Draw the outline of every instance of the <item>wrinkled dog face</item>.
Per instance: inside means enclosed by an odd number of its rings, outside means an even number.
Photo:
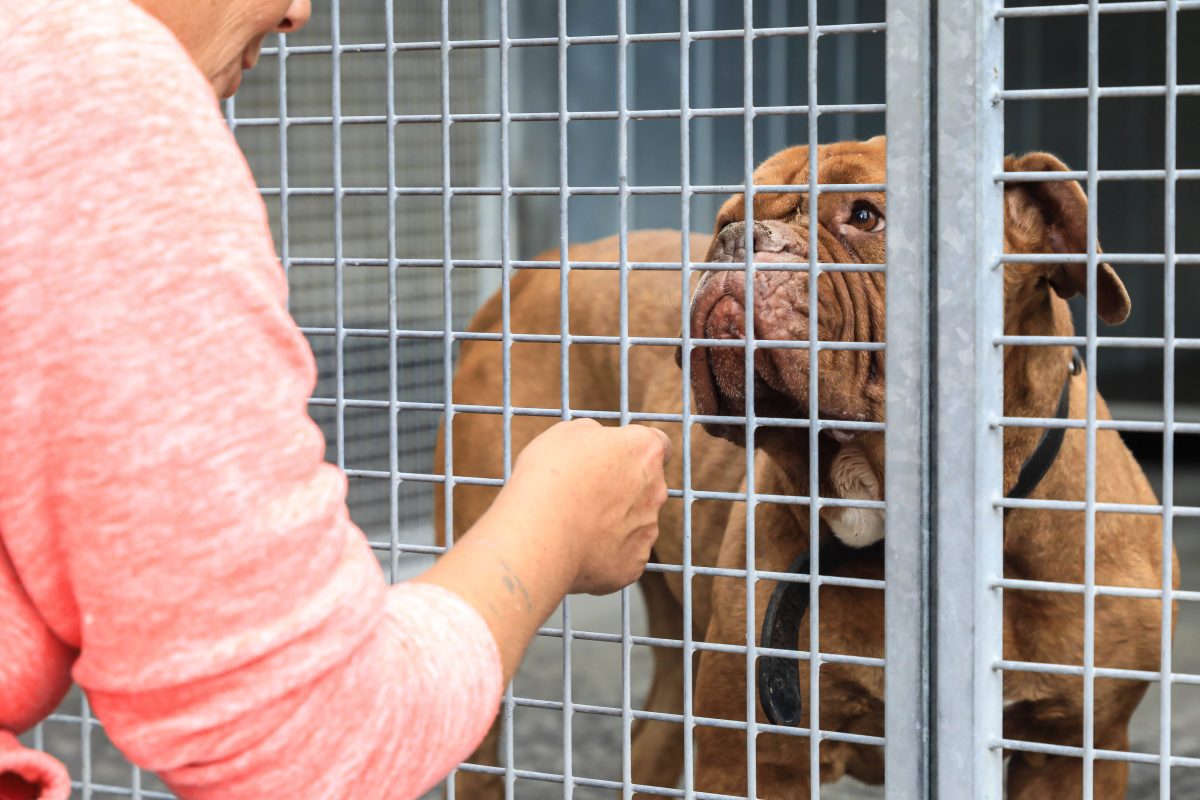
[[[808,263],[810,256],[809,226],[812,211],[808,193],[756,194],[753,217],[754,260],[757,265],[753,295],[753,337],[758,341],[808,341],[813,317],[808,270],[771,270],[773,263]],[[694,338],[744,340],[746,327],[745,242],[745,197],[738,194],[725,203],[718,215],[714,239],[706,261],[731,264],[731,270],[708,272],[697,286],[691,305],[691,333]],[[820,195],[817,210],[817,256],[821,263],[880,264],[885,261],[885,195],[881,192],[832,192]],[[882,272],[820,272],[816,300],[817,340],[827,342],[883,342],[885,285]],[[881,421],[884,407],[884,356],[881,351],[821,350],[818,363],[820,419]],[[755,353],[754,404],[757,415],[780,417],[808,417],[810,358],[808,349],[758,347]],[[692,351],[691,382],[698,413],[741,416],[746,412],[745,359],[743,347],[697,347]],[[881,136],[867,142],[845,142],[818,147],[819,184],[882,184],[885,179],[885,141]],[[808,176],[808,147],[794,147],[776,154],[754,171],[755,184],[806,184]],[[707,425],[708,432],[744,444],[744,428],[740,425]]]
[[[816,308],[816,339],[821,342],[883,343],[885,335],[885,282],[882,272],[820,271],[814,306],[808,270],[772,270],[773,263],[807,264],[813,246],[823,264],[883,264],[886,256],[886,212],[883,192],[822,193],[816,213],[816,244],[809,237],[812,212],[807,193],[756,193],[752,234],[756,271],[753,290],[753,337],[757,342],[808,341]],[[1080,254],[1087,251],[1087,198],[1077,182],[1053,178],[1068,167],[1049,153],[1031,153],[1005,159],[1006,172],[1047,172],[1047,181],[1018,181],[1005,188],[1005,253]],[[707,262],[731,264],[731,269],[707,273],[696,287],[691,306],[692,338],[744,342],[747,328],[745,263],[746,213],[744,196],[736,195],[721,208]],[[1087,267],[1078,258],[1007,264],[1005,270],[1005,332],[1014,335],[1067,335],[1073,328],[1065,299],[1087,290]],[[883,421],[886,369],[883,350],[820,350],[816,404],[820,420]],[[883,433],[873,431],[859,436],[835,429],[823,431],[818,449],[821,490],[823,496],[883,500]],[[807,349],[760,347],[755,350],[753,385],[754,411],[760,417],[808,418],[811,357]],[[742,417],[746,412],[745,350],[743,345],[694,347],[691,356],[691,389],[698,414]],[[818,184],[883,184],[886,178],[886,140],[879,136],[869,141],[835,143],[818,147]],[[806,491],[808,429],[765,427],[757,430],[755,443],[782,466],[799,491]],[[876,509],[824,508],[820,512],[839,539],[861,547],[883,537],[883,515]],[[754,172],[755,185],[802,185],[808,182],[808,147],[795,147],[776,154]],[[1097,312],[1107,324],[1118,324],[1128,316],[1131,300],[1111,266],[1101,263],[1096,270]],[[1035,394],[1045,387],[1032,383],[1010,351],[1006,356],[1006,399]],[[746,432],[742,424],[705,424],[707,432],[744,445]],[[1048,385],[1048,403],[1057,398],[1062,378],[1056,375]],[[1057,355],[1066,374],[1070,349]]]

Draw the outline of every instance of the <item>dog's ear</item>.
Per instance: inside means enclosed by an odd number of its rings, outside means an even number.
[[[1036,252],[1040,249],[1050,253],[1078,254],[1087,253],[1087,199],[1078,181],[1011,182],[1005,187],[1005,223],[1007,232],[1029,252]],[[1122,282],[1109,264],[1097,264],[1097,310],[1100,318],[1110,325],[1120,324],[1128,317],[1131,305],[1129,296]],[[1048,265],[1046,278],[1059,296],[1068,299],[1087,290],[1087,264],[1080,261]],[[1020,157],[1006,156],[1004,167],[1006,172],[1066,172],[1068,168],[1052,154],[1035,152]]]

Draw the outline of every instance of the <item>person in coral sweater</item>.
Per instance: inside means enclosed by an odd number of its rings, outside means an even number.
[[[258,191],[214,100],[233,93],[269,32],[297,30],[309,19],[309,0],[0,0],[0,355],[0,798],[67,798],[71,781],[61,765],[15,738],[56,708],[73,679],[84,689],[108,736],[134,763],[158,773],[181,798],[404,798],[419,795],[446,774],[480,741],[531,636],[567,592],[611,592],[639,577],[657,533],[657,512],[667,496],[662,467],[670,455],[666,437],[645,427],[605,428],[586,420],[558,424],[525,449],[494,506],[435,566],[415,580],[389,587],[345,504],[346,478],[323,458],[323,437],[305,410],[316,377],[312,353],[285,308],[286,287]]]

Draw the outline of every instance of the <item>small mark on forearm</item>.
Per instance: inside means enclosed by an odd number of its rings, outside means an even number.
[[[520,577],[505,560],[501,558],[499,562],[504,572],[502,576],[502,581],[507,591],[511,594],[515,595],[518,591],[523,598],[526,612],[533,610],[532,598]]]

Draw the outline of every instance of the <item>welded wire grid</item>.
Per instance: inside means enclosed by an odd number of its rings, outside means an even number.
[[[693,339],[687,309],[694,274],[710,268],[682,237],[682,264],[631,262],[627,234],[643,219],[632,208],[640,198],[675,202],[678,228],[710,231],[715,209],[727,195],[745,191],[750,232],[755,193],[809,191],[815,241],[818,202],[816,149],[811,152],[807,187],[753,185],[752,170],[764,156],[784,145],[882,132],[883,102],[857,102],[858,84],[850,80],[857,38],[883,34],[882,3],[844,3],[818,25],[818,4],[744,3],[723,8],[710,0],[679,0],[675,30],[637,30],[634,3],[616,0],[613,31],[571,34],[567,0],[554,2],[554,28],[546,35],[511,35],[517,1],[359,5],[330,0],[303,32],[268,41],[261,64],[223,110],[259,181],[290,288],[289,306],[318,357],[319,381],[309,408],[327,436],[328,457],[350,476],[350,509],[393,581],[412,575],[441,550],[430,534],[430,493],[443,492],[446,530],[453,530],[455,486],[503,483],[456,470],[453,433],[456,414],[495,413],[503,419],[503,476],[508,478],[513,463],[512,420],[520,416],[674,423],[689,431],[703,422],[745,425],[746,492],[707,491],[691,483],[692,435],[682,436],[683,482],[670,493],[683,501],[683,563],[652,564],[651,571],[683,574],[682,639],[657,639],[640,634],[636,590],[621,592],[615,625],[601,630],[596,609],[571,600],[539,636],[561,642],[561,696],[550,700],[506,690],[499,720],[503,733],[499,765],[465,764],[461,770],[497,774],[508,797],[609,790],[676,796],[706,796],[696,788],[695,730],[704,725],[744,733],[748,797],[757,795],[756,736],[765,733],[882,747],[883,737],[821,729],[818,710],[820,664],[845,663],[883,669],[883,659],[821,651],[817,624],[800,651],[761,650],[754,590],[758,580],[808,582],[813,621],[818,619],[821,584],[883,590],[882,581],[799,575],[758,570],[754,542],[757,507],[768,502],[808,506],[812,519],[806,534],[816,563],[821,507],[883,508],[882,502],[819,497],[817,434],[823,430],[880,431],[883,423],[818,421],[818,351],[840,349],[880,350],[883,344],[819,341],[815,311],[806,341],[757,341],[753,335],[754,247],[747,247],[747,341]],[[693,710],[696,652],[744,655],[749,676],[761,655],[806,659],[813,668],[804,695],[812,723],[803,729],[758,725],[754,680],[748,681],[742,718],[701,718]],[[85,699],[77,695],[30,739],[67,760],[81,797],[170,798],[158,779],[126,764],[106,740]],[[691,350],[697,346],[744,348],[748,415],[737,418],[693,415],[687,393]],[[808,421],[754,415],[754,353],[769,348],[804,348],[813,354]],[[811,480],[807,497],[756,492],[753,437],[763,427],[809,427]],[[693,564],[691,518],[695,501],[744,503],[747,533],[745,570]],[[630,401],[629,355],[635,346],[683,347],[683,387],[678,414],[633,411]],[[748,600],[744,644],[704,643],[693,635],[694,577],[744,581]],[[629,274],[653,270],[679,271],[682,314],[679,338],[631,335]],[[663,720],[680,726],[685,761],[679,788],[634,785],[632,773],[633,721]],[[571,335],[567,288],[573,270],[615,270],[620,280],[620,313],[611,335]],[[559,344],[562,393],[559,408],[518,407],[512,402],[511,347],[520,341]],[[510,313],[512,277],[524,269],[561,269],[561,336],[514,331]],[[581,343],[619,347],[619,406],[612,409],[571,409],[569,349]],[[455,404],[452,375],[459,341],[500,340],[504,389],[499,407]],[[586,48],[615,48],[615,107],[574,111],[568,58]],[[570,182],[572,123],[615,122],[615,171],[606,181]],[[557,67],[554,110],[514,112],[514,51],[552,50]],[[591,214],[569,212],[578,198],[611,198],[622,243],[617,263],[569,263],[567,244],[598,234]],[[643,711],[640,694],[651,647],[683,652],[682,714]],[[513,142],[526,122],[555,125],[557,180],[516,186]],[[679,155],[678,181],[640,183],[635,168],[635,125],[656,120],[678,126],[667,142]],[[637,70],[636,48],[665,44],[677,49],[676,102],[634,107],[630,97],[653,73]],[[530,245],[519,246],[517,203],[542,196],[554,200],[559,263],[532,261]],[[520,765],[519,712],[555,713],[561,721],[557,770]],[[619,703],[576,698],[575,681],[596,652],[619,647]],[[502,334],[470,333],[466,321],[494,286],[502,295]],[[818,105],[818,36],[838,58],[833,102]],[[815,246],[808,264],[771,266],[806,274],[811,293],[822,271],[879,271],[880,265],[819,264]],[[740,104],[717,81],[730,55],[741,59]],[[787,72],[800,63],[804,86],[756,78],[756,71]],[[444,418],[444,473],[431,470],[437,418]],[[818,745],[809,757],[813,795],[821,794]],[[820,192],[884,190],[884,186],[824,186]],[[593,719],[620,721],[615,736],[592,723]],[[729,147],[728,133],[740,131],[740,147]],[[455,796],[453,775],[443,789]]]
[[[513,463],[512,422],[521,417],[675,423],[687,432],[704,422],[746,426],[746,492],[711,491],[692,483],[692,436],[682,436],[683,481],[670,492],[683,507],[683,563],[651,564],[651,572],[682,575],[683,636],[670,640],[641,634],[635,589],[611,605],[569,600],[531,648],[529,689],[507,689],[499,722],[504,732],[498,764],[465,764],[461,771],[498,775],[507,796],[584,796],[613,791],[697,797],[695,731],[703,726],[744,733],[748,797],[759,793],[755,737],[767,733],[882,748],[883,737],[821,729],[820,665],[842,663],[883,669],[884,659],[822,651],[817,623],[799,652],[758,648],[757,581],[807,581],[814,622],[822,584],[883,590],[882,581],[766,572],[755,549],[756,508],[769,503],[809,507],[808,547],[818,562],[820,508],[860,507],[889,513],[889,574],[888,707],[904,701],[917,719],[926,712],[921,693],[925,597],[918,553],[905,562],[894,520],[919,520],[919,436],[907,397],[889,397],[888,504],[819,496],[817,433],[823,430],[881,431],[882,423],[820,421],[818,352],[839,349],[877,350],[884,344],[819,341],[815,302],[807,341],[758,341],[753,336],[755,262],[746,259],[747,342],[692,338],[686,296],[705,265],[682,237],[682,265],[631,262],[624,235],[649,223],[707,231],[723,197],[744,191],[749,224],[756,193],[808,191],[812,242],[821,194],[886,187],[820,185],[813,150],[805,186],[754,186],[755,163],[785,145],[871,135],[888,112],[889,149],[898,146],[896,119],[914,130],[929,120],[920,100],[960,79],[943,72],[938,88],[919,86],[928,51],[901,45],[928,39],[934,13],[921,3],[889,3],[907,13],[890,19],[889,70],[909,83],[888,83],[890,107],[862,94],[860,63],[884,29],[880,4],[682,1],[671,5],[672,24],[642,26],[657,13],[625,0],[611,3],[611,26],[572,27],[600,6],[526,0],[355,5],[334,0],[316,11],[311,28],[267,47],[262,64],[225,111],[261,186],[291,288],[291,308],[316,352],[321,375],[311,412],[327,434],[329,456],[351,476],[351,509],[394,581],[413,574],[441,550],[430,534],[431,494],[443,493],[445,530],[453,530],[455,486],[498,486],[503,480],[466,474],[456,467],[454,416],[492,413],[503,420],[503,477]],[[1088,372],[1087,418],[1065,424],[1087,432],[1087,492],[1082,500],[998,500],[996,508],[1035,507],[1085,513],[1088,563],[1081,584],[1047,584],[994,577],[984,588],[1081,594],[1088,634],[1082,665],[1000,661],[999,626],[978,632],[995,670],[1081,675],[1090,711],[1096,677],[1152,681],[1157,748],[1136,733],[1130,752],[1098,749],[1090,721],[1081,732],[1081,746],[1003,740],[998,717],[969,717],[990,748],[1129,761],[1155,770],[1158,797],[1191,796],[1182,770],[1200,765],[1200,751],[1179,747],[1180,688],[1200,684],[1200,670],[1173,657],[1171,599],[1186,617],[1200,591],[1171,589],[1168,555],[1183,524],[1200,516],[1200,505],[1179,503],[1191,484],[1177,484],[1176,437],[1200,434],[1200,419],[1177,418],[1177,359],[1200,348],[1200,339],[1176,335],[1177,267],[1200,264],[1200,255],[1176,248],[1177,190],[1200,177],[1199,165],[1179,164],[1178,108],[1200,92],[1200,78],[1180,75],[1183,18],[1200,10],[1195,0],[982,7],[993,34],[1008,25],[1010,74],[1058,41],[1017,28],[1019,20],[1075,19],[1086,25],[1084,86],[1022,84],[975,97],[1002,109],[1086,102],[1085,168],[1053,177],[1083,181],[1089,197],[1088,285],[1094,288],[1097,263],[1163,270],[1162,335],[1098,335],[1094,292],[1088,292],[1083,335],[1037,342],[1082,347]],[[628,360],[633,347],[681,347],[684,388],[694,347],[743,347],[748,415],[736,418],[694,415],[684,390],[678,414],[633,410]],[[741,718],[715,719],[695,713],[695,653],[742,655],[748,676],[763,655],[804,659],[812,667],[803,700],[814,715],[804,730],[759,725],[754,681],[748,681]],[[83,698],[75,696],[29,739],[68,760],[80,796],[169,797],[160,783],[119,760]],[[1095,515],[1119,512],[1162,516],[1164,567],[1160,588],[1096,585]],[[1097,596],[1164,600],[1159,671],[1131,672],[1095,665],[1092,623]],[[1161,436],[1161,503],[1148,507],[1096,502],[1095,432]],[[1127,251],[1095,248],[1107,185],[1162,182],[1162,252]],[[1161,98],[1165,134],[1145,148],[1164,157],[1162,167],[1107,168],[1100,158],[1102,100]],[[1130,16],[1161,16],[1166,69],[1161,83],[1103,84],[1100,29]],[[1113,421],[1096,419],[1097,378],[1111,353],[1162,353],[1161,419],[1118,413]],[[797,347],[811,352],[808,420],[756,416],[753,401],[755,352]],[[809,427],[810,484],[804,497],[757,492],[753,443],[762,427]],[[744,503],[746,569],[695,564],[691,522],[695,502]],[[747,599],[744,644],[699,642],[691,625],[696,577],[744,582]],[[630,275],[653,270],[679,271],[683,299],[679,338],[631,334]],[[635,720],[657,720],[679,725],[685,766],[678,788],[634,785],[631,731]],[[571,408],[570,352],[577,344],[619,347],[619,403],[615,409]],[[502,347],[503,390],[499,406],[456,404],[452,380],[459,342],[497,340]],[[562,395],[557,408],[514,405],[511,347],[527,341],[558,345]],[[511,280],[529,269],[560,269],[560,335],[515,331],[511,315]],[[573,335],[567,286],[577,270],[615,271],[620,283],[620,311],[609,333]],[[642,710],[639,698],[653,647],[684,654],[682,714]],[[924,745],[915,738],[893,739],[889,716],[888,776],[894,793],[923,786]],[[914,366],[904,387],[918,388],[916,321],[930,309],[908,295],[906,340],[888,344],[889,367]],[[569,262],[567,243],[621,232],[617,262]],[[470,313],[497,287],[502,297],[502,333],[468,332]],[[807,264],[771,264],[770,269],[804,272],[812,295],[822,272],[880,270],[880,265],[819,264],[815,246]],[[901,149],[908,206],[921,202],[923,167],[914,150]],[[906,207],[889,218],[889,242],[919,240],[919,216]],[[1055,149],[1036,139],[1056,127],[1027,115],[1007,124],[1033,138],[1022,149]],[[886,269],[916,284],[929,264],[906,253]],[[812,796],[852,796],[819,785],[819,746],[808,751]],[[444,472],[434,473],[432,451],[438,418],[444,418]],[[998,417],[998,426],[1053,427],[1059,420]],[[616,696],[595,691],[597,664],[611,670]],[[985,181],[1047,179],[1004,173],[988,160]],[[609,101],[580,104],[580,96],[614,83]],[[652,168],[678,155],[678,178],[668,180]],[[961,431],[938,427],[946,446],[963,448]],[[520,58],[546,52],[548,71],[521,65]],[[529,260],[548,245],[558,248],[559,263]],[[679,79],[663,88],[661,65],[672,60]],[[542,109],[527,99],[550,77]],[[916,453],[896,453],[889,445],[901,435]],[[1034,256],[1001,256],[994,263],[1038,261]],[[939,224],[952,234],[953,217],[943,207]],[[899,307],[889,284],[889,327]],[[675,49],[666,61],[649,55],[662,46]],[[672,124],[666,136],[638,126]],[[952,701],[971,706],[977,698],[959,693]],[[1002,335],[996,345],[1031,343]],[[956,657],[943,638],[941,659]],[[963,11],[960,32],[976,21]],[[909,624],[913,636],[890,638]]]
[[[445,250],[442,263],[446,276],[463,265],[500,271],[501,333],[478,333],[451,327],[449,312],[443,332],[445,471],[442,475],[405,473],[405,480],[443,485],[446,529],[453,530],[455,485],[499,485],[503,481],[462,474],[456,467],[453,446],[454,418],[465,413],[498,414],[502,420],[504,480],[510,475],[514,456],[513,417],[527,416],[681,423],[686,431],[697,422],[732,422],[747,426],[746,493],[700,491],[691,485],[691,436],[683,436],[684,481],[670,493],[684,500],[684,563],[654,565],[652,571],[684,573],[683,640],[662,640],[633,634],[632,591],[621,592],[617,632],[580,630],[572,625],[572,602],[564,603],[560,627],[545,627],[539,635],[562,639],[561,701],[522,696],[508,686],[499,718],[502,733],[498,765],[464,763],[462,771],[497,775],[507,797],[528,794],[539,784],[560,784],[563,797],[590,788],[680,796],[694,794],[694,728],[700,724],[745,731],[748,796],[756,795],[756,696],[753,680],[747,683],[744,719],[697,719],[692,706],[693,653],[706,649],[744,655],[751,675],[760,652],[753,589],[759,579],[808,581],[816,620],[819,579],[757,570],[754,549],[755,509],[761,501],[807,504],[814,515],[808,534],[815,546],[821,504],[881,509],[882,503],[819,498],[815,477],[807,497],[765,495],[754,491],[754,431],[760,425],[808,427],[814,434],[830,426],[823,422],[756,418],[753,409],[753,356],[760,347],[823,349],[879,349],[882,345],[817,341],[815,318],[808,342],[757,342],[753,336],[753,260],[746,260],[749,341],[692,340],[686,300],[694,270],[705,267],[684,241],[683,265],[632,263],[628,254],[631,199],[640,196],[678,196],[680,228],[691,228],[693,197],[746,192],[751,220],[754,193],[796,191],[796,186],[753,186],[755,119],[761,115],[806,114],[808,139],[817,141],[819,113],[880,113],[882,103],[817,107],[816,2],[807,4],[809,25],[692,31],[689,3],[680,3],[678,32],[631,33],[627,3],[615,3],[615,33],[571,37],[566,2],[557,3],[555,36],[513,37],[510,3],[500,0],[495,39],[454,41],[444,24],[439,42],[399,44],[400,49],[437,48],[445,77],[451,52],[461,48],[497,50],[498,110],[490,114],[451,114],[448,84],[442,85],[443,176],[440,191],[445,209],[456,195],[496,195],[500,198],[499,259],[464,264]],[[686,387],[680,399],[681,414],[636,412],[630,405],[629,357],[633,346],[683,347],[684,387],[688,379],[690,350],[697,345],[743,347],[747,372],[748,418],[700,417],[691,413]],[[700,567],[691,562],[691,503],[698,499],[745,501],[747,570]],[[708,644],[692,640],[692,576],[709,575],[745,580],[748,603],[744,646]],[[807,105],[754,106],[754,43],[768,37],[807,38]],[[682,337],[635,337],[630,334],[629,277],[634,270],[680,270],[683,299]],[[690,55],[694,41],[725,39],[742,41],[742,107],[692,107]],[[743,132],[741,183],[691,183],[691,125],[697,117],[741,117]],[[632,730],[635,718],[681,723],[685,765],[680,789],[633,783]],[[633,687],[635,650],[646,646],[684,649],[684,699],[682,715],[638,710]],[[679,57],[679,109],[631,110],[629,101],[634,43],[677,42]],[[679,119],[680,183],[645,186],[630,179],[631,122],[640,119]],[[452,343],[459,339],[501,342],[502,395],[499,407],[456,404],[452,384]],[[567,252],[572,197],[615,197],[620,258],[615,262],[570,263]],[[618,272],[619,308],[615,334],[582,336],[570,333],[569,281],[572,268]],[[581,410],[570,408],[570,347],[576,344],[605,344],[619,347],[618,408]],[[561,393],[559,408],[516,407],[512,400],[512,345],[524,342],[559,344]],[[560,334],[528,334],[513,330],[511,285],[516,270],[560,268]],[[479,120],[499,122],[498,186],[464,186],[451,173],[447,143],[452,125]],[[615,43],[615,109],[579,112],[569,110],[568,48]],[[569,175],[569,123],[590,120],[616,121],[616,174],[607,185],[571,185]],[[577,703],[573,697],[573,645],[580,640],[620,644],[620,706]],[[558,264],[520,260],[513,254],[513,208],[518,197],[557,197]],[[558,73],[556,111],[514,113],[512,98],[513,50],[534,47],[554,48]],[[558,185],[513,186],[513,128],[519,122],[555,122],[557,131]],[[617,717],[621,721],[619,775],[603,779],[575,772],[575,716],[580,714]],[[561,710],[561,772],[519,767],[516,727],[519,709]],[[818,715],[808,729],[768,728],[772,732],[882,746],[882,737],[820,730]],[[775,654],[813,662],[810,708],[816,708],[820,659],[818,634],[814,624],[808,652]],[[874,34],[884,30],[881,22],[822,26],[821,35]],[[829,660],[883,667],[882,659],[829,653]],[[814,250],[809,264],[791,267],[808,273],[813,292],[821,269]],[[392,541],[391,551],[437,553],[439,548]],[[819,748],[812,748],[813,790],[819,794]],[[882,589],[881,581],[841,579],[840,584]],[[881,423],[840,424],[851,430],[882,430]],[[829,186],[822,191],[880,190],[884,187]],[[811,414],[815,420],[818,375],[813,371]],[[815,435],[808,455],[815,476],[818,456]],[[809,184],[816,184],[816,150],[812,151]],[[835,265],[846,270],[882,269],[874,265]],[[754,19],[753,3],[745,0],[743,19]],[[452,287],[446,279],[444,301],[449,310]],[[445,789],[454,794],[453,775]]]
[[[1196,797],[1200,756],[1192,735],[1194,702],[1180,702],[1187,695],[1174,689],[1200,684],[1200,663],[1189,645],[1176,660],[1177,645],[1187,645],[1198,591],[1173,589],[1172,566],[1178,528],[1200,515],[1190,465],[1176,461],[1177,443],[1200,432],[1200,424],[1177,419],[1177,399],[1194,402],[1189,385],[1176,383],[1178,357],[1200,346],[1200,339],[1177,336],[1176,321],[1178,266],[1200,264],[1200,255],[1177,251],[1178,202],[1185,182],[1200,179],[1200,170],[1179,167],[1180,99],[1200,94],[1200,71],[1189,63],[1188,82],[1181,80],[1181,53],[1189,40],[1180,27],[1187,26],[1195,42],[1197,2],[1102,2],[1051,6],[1010,3],[985,24],[1008,27],[1007,36],[1045,37],[1045,47],[1062,47],[1064,37],[1083,46],[1070,49],[1087,85],[1058,85],[1063,79],[1047,71],[1019,76],[1016,87],[1002,85],[993,99],[1007,107],[1006,122],[1056,112],[1072,120],[1071,138],[1082,135],[1086,162],[1060,174],[1006,172],[993,160],[997,182],[1078,180],[1088,196],[1087,251],[1073,256],[1003,255],[994,261],[999,270],[1009,263],[1086,263],[1088,292],[1081,306],[1083,335],[1066,337],[997,336],[994,345],[1070,345],[1080,349],[1086,369],[1086,417],[1076,420],[999,417],[999,426],[1082,429],[1086,436],[1086,485],[1083,499],[999,499],[996,507],[1054,509],[1066,520],[1083,511],[1085,548],[1080,583],[1053,583],[995,577],[990,586],[1007,590],[1067,593],[1082,596],[1082,663],[1053,664],[1012,661],[993,653],[995,670],[1082,677],[1083,721],[1077,743],[1017,740],[991,729],[992,748],[1068,757],[1082,761],[1083,798],[1104,797],[1093,770],[1103,760],[1130,763],[1132,797]],[[1162,524],[1161,586],[1110,586],[1097,583],[1096,516],[1117,513],[1159,516]],[[1161,601],[1159,670],[1120,669],[1096,664],[1096,603],[1106,597]],[[1123,436],[1160,437],[1161,467],[1157,505],[1097,501],[1097,431],[1118,430]],[[1135,273],[1161,266],[1162,335],[1099,335],[1096,294],[1098,264],[1112,263],[1150,294],[1155,279]],[[1129,750],[1102,746],[1095,737],[1096,681],[1107,677],[1149,682],[1154,686],[1138,715],[1146,721],[1135,729]],[[1112,420],[1097,418],[1097,376],[1104,376],[1104,362],[1133,350],[1146,362],[1161,358],[1161,383],[1148,392],[1153,402],[1123,412],[1118,403]],[[1162,115],[1160,139],[1151,135],[1132,159],[1163,166],[1110,168],[1101,162],[1130,159],[1129,149],[1119,154],[1101,148],[1103,138],[1122,139],[1122,132],[1101,124],[1103,103],[1130,99],[1143,103],[1122,105],[1122,114]],[[1098,224],[1107,202],[1120,207],[1135,228],[1141,221],[1108,186],[1135,191],[1144,182],[1146,202],[1160,211],[1161,251],[1127,252],[1130,234],[1111,222],[1102,232]],[[1120,48],[1139,28],[1153,33],[1140,39],[1150,75],[1162,74],[1161,82],[1140,83],[1105,56],[1100,46]],[[1184,586],[1188,585],[1187,548],[1181,550]],[[1156,302],[1133,292],[1133,305]],[[1127,123],[1155,129],[1156,121]],[[1173,618],[1175,602],[1180,603],[1180,620]],[[1101,80],[1104,74],[1117,76],[1110,85]],[[1150,195],[1158,184],[1162,188],[1157,200]],[[1105,253],[1099,252],[1100,235],[1107,244]],[[1161,418],[1153,413],[1161,401]],[[1122,391],[1110,384],[1105,392]]]

